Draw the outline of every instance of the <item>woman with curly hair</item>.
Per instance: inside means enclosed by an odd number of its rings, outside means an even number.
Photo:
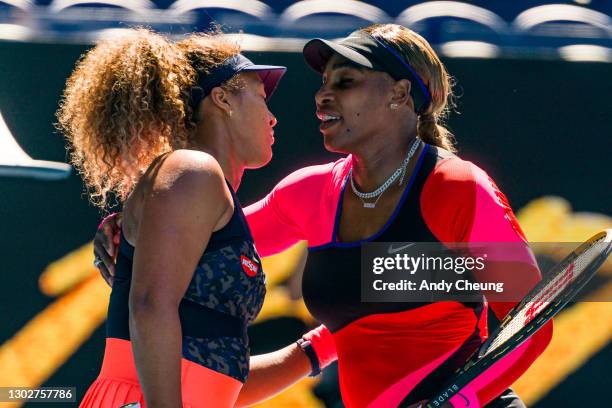
[[[451,76],[427,41],[415,32],[396,24],[381,24],[359,29],[337,43],[316,38],[306,44],[303,51],[307,64],[323,77],[315,99],[325,149],[347,155],[335,162],[300,169],[281,180],[267,196],[244,210],[260,254],[265,256],[277,253],[301,240],[308,240],[308,258],[303,274],[302,291],[306,305],[315,318],[326,325],[322,342],[314,344],[315,358],[325,350],[337,351],[341,395],[345,406],[379,408],[415,405],[433,396],[487,337],[487,306],[501,319],[541,278],[536,262],[505,196],[483,169],[455,155],[453,136],[443,125],[452,99]],[[489,254],[484,279],[506,283],[513,299],[489,292],[480,294],[477,301],[362,301],[361,246],[374,242],[431,242],[443,247],[449,243],[484,243]],[[508,387],[528,368],[550,341],[552,325],[548,325],[488,369],[450,402],[456,406],[517,408],[525,406]],[[105,252],[104,245],[112,240],[113,222],[108,222],[96,238],[96,254]],[[100,267],[104,274],[112,271],[111,258],[107,255]],[[511,243],[512,252],[502,250],[497,243]],[[322,366],[313,357],[315,371]]]
[[[119,39],[98,44],[82,58],[69,79],[58,114],[59,125],[70,143],[72,164],[80,171],[94,203],[103,208],[112,194],[123,204],[123,220],[116,269],[108,313],[106,349],[100,375],[86,392],[81,407],[114,407],[137,401],[152,407],[233,407],[249,373],[249,348],[246,327],[260,311],[265,293],[265,279],[249,228],[235,193],[245,169],[262,167],[272,159],[273,129],[277,121],[266,105],[286,67],[255,65],[239,52],[239,48],[215,35],[190,37],[179,46],[148,30],[138,29]],[[308,357],[296,344],[273,355],[277,362],[291,355],[293,364],[284,368],[304,375],[311,369]],[[285,380],[280,377],[268,387],[282,385]],[[250,397],[246,390],[241,398]]]

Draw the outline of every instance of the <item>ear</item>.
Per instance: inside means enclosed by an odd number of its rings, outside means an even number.
[[[410,94],[411,86],[411,82],[407,79],[400,79],[393,85],[391,97],[390,104],[395,104],[398,106],[407,106],[412,109],[414,108],[414,102]]]
[[[232,109],[232,104],[229,95],[229,91],[226,90],[219,86],[212,89],[210,93],[210,99],[213,105],[220,109],[228,115],[231,115]]]

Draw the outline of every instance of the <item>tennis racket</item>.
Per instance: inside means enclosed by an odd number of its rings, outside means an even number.
[[[567,304],[585,285],[595,274],[599,268],[606,260],[612,251],[612,228],[595,235],[582,244],[559,263],[524,297],[522,301],[509,312],[495,331],[455,374],[450,382],[423,406],[427,408],[440,408],[456,395],[468,384],[496,362],[518,347],[541,328]]]

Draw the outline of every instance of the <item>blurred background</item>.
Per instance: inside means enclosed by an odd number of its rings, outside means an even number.
[[[310,37],[338,38],[374,22],[396,22],[419,32],[431,42],[457,81],[458,107],[448,122],[457,139],[460,155],[484,168],[507,195],[530,241],[579,242],[603,228],[612,228],[612,101],[612,2],[607,0],[546,1],[542,0],[415,1],[231,0],[0,0],[0,255],[0,386],[76,386],[78,401],[98,373],[104,345],[104,324],[109,290],[91,266],[93,258],[90,242],[101,215],[87,201],[81,179],[64,164],[66,157],[64,139],[54,131],[54,115],[65,82],[79,56],[98,39],[121,35],[123,28],[144,25],[178,38],[189,32],[207,30],[214,21],[241,44],[246,54],[257,62],[286,65],[289,69],[270,105],[278,120],[273,162],[262,170],[246,173],[239,195],[244,205],[259,199],[287,173],[306,165],[330,161],[336,157],[323,150],[312,99],[321,79],[304,65],[300,50]],[[557,318],[552,345],[514,387],[529,405],[537,408],[609,405],[605,396],[612,385],[612,303],[586,301],[612,295],[612,267],[608,261],[594,285]],[[270,351],[294,341],[313,323],[299,297],[299,272],[305,256],[303,244],[265,261],[270,287],[263,313],[250,331],[254,353]],[[341,407],[333,366],[318,380],[305,380],[262,407]],[[539,259],[554,258],[555,254],[539,253]]]

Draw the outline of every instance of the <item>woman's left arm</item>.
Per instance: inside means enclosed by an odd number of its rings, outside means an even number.
[[[179,304],[191,280],[198,261],[207,244],[213,230],[231,202],[218,164],[181,157],[184,152],[174,152],[161,167],[144,202],[140,222],[134,243],[135,248],[129,304],[129,317],[130,336],[139,379],[147,405],[158,407],[181,407],[181,351],[182,339],[179,312]]]
[[[504,282],[504,293],[498,294],[494,290],[485,294],[492,310],[500,321],[541,279],[539,269],[525,237],[505,196],[485,172],[473,164],[455,157],[442,161],[428,178],[421,197],[421,207],[428,226],[440,241],[472,243],[471,248],[479,254],[486,253],[485,269],[481,275],[474,274],[477,280],[491,282]],[[481,405],[485,405],[499,395],[523,374],[544,350],[550,341],[552,334],[552,320],[522,345],[493,366],[471,384]],[[481,316],[479,326],[482,332],[486,332],[486,313]]]
[[[487,254],[486,281],[503,282],[504,288],[501,294],[494,292],[487,294],[491,309],[500,321],[541,279],[539,268],[523,232],[505,196],[483,170],[473,166],[475,194],[475,211],[467,242],[490,243],[486,248]],[[482,404],[486,404],[498,396],[521,376],[547,347],[552,337],[553,325],[552,320],[524,343],[492,366],[491,374],[485,374],[474,383],[475,390]]]
[[[277,351],[251,357],[249,375],[246,383],[240,393],[235,407],[249,406],[263,401],[272,397],[311,373],[317,374],[337,358],[334,338],[332,334],[323,324],[302,336],[302,341],[308,342],[299,346],[295,343]]]
[[[249,375],[247,381],[241,390],[236,403],[234,407],[247,407],[263,401],[272,397],[308,375],[311,371],[311,365],[308,358],[298,345],[294,343],[282,349],[273,352],[251,357]]]

